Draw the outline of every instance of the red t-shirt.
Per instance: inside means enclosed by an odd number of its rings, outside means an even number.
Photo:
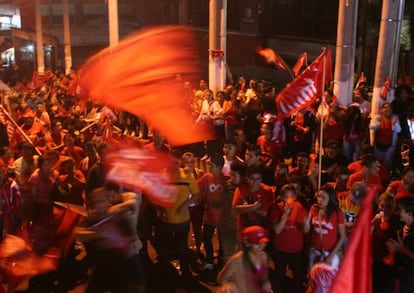
[[[304,242],[304,233],[303,226],[306,210],[300,202],[294,200],[292,209],[289,215],[285,225],[283,229],[280,233],[275,235],[274,239],[272,240],[274,248],[280,251],[291,253],[299,252],[303,250]],[[285,202],[280,202],[274,206],[271,213],[272,225],[280,221],[284,212],[285,208]]]
[[[271,187],[270,187],[262,183],[259,190],[255,192],[250,191],[247,184],[243,184],[235,189],[232,206],[242,205],[247,204],[252,204],[256,201],[261,201],[262,205],[259,210],[268,213],[273,204],[273,193]],[[266,230],[268,227],[267,217],[263,217],[254,211],[250,212],[244,213],[238,213],[238,223],[239,233],[245,227],[255,225],[263,226]]]
[[[350,172],[352,174],[362,170],[362,161],[360,160],[353,162],[352,163],[348,165],[348,169]],[[387,169],[380,163],[378,163],[378,166],[379,170],[378,174],[381,178],[382,181],[387,181],[389,178],[389,173]]]
[[[404,189],[402,180],[394,180],[396,181],[392,181],[388,186],[389,189],[390,187],[393,191],[395,199],[398,200],[404,197],[414,197],[414,193],[412,193]]]
[[[311,247],[312,247],[318,250],[332,251],[337,243],[338,237],[338,226],[344,223],[344,217],[343,213],[339,210],[332,213],[329,219],[323,218],[320,224],[318,218],[319,210],[316,205],[313,205],[310,210],[311,214],[311,227],[312,231],[311,236]]]
[[[383,192],[384,188],[382,184],[381,177],[378,175],[369,175],[366,183],[367,187],[371,187],[376,188],[376,189],[378,193]],[[353,174],[352,173],[348,180],[347,184],[347,188],[351,190],[353,183],[358,182],[364,182],[362,171],[357,172]]]
[[[213,176],[211,173],[207,173],[197,180],[202,200],[205,205],[204,222],[210,225],[214,226],[218,226],[225,208],[227,205],[225,200],[230,200],[225,198],[226,195],[225,190],[226,184],[224,176],[218,178]]]

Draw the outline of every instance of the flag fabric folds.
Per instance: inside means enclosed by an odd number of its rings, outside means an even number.
[[[364,199],[361,207],[354,227],[351,233],[349,241],[337,275],[333,282],[330,292],[352,293],[367,292],[367,293],[372,292],[372,246],[371,223],[373,212],[373,204],[377,192],[375,188],[368,188],[367,193]]]
[[[388,94],[388,93],[391,88],[391,80],[389,76],[387,76],[385,80],[382,88],[380,93],[380,97],[381,97],[383,101],[386,101]]]
[[[262,49],[257,49],[257,53],[263,57],[267,63],[272,64],[274,64],[280,68],[280,69],[288,71],[288,69],[285,62],[283,60],[275,51],[270,48],[264,48]]]
[[[191,30],[183,26],[165,26],[144,29],[124,39],[116,45],[104,49],[85,62],[79,71],[78,90],[81,97],[95,100],[115,109],[126,111],[136,115],[145,120],[153,128],[163,134],[172,145],[182,145],[212,139],[213,135],[207,130],[195,125],[191,116],[188,101],[185,101],[183,85],[177,81],[177,75],[186,80],[193,80],[197,77],[199,70],[194,38]]]
[[[276,97],[276,103],[280,119],[288,116],[308,106],[323,94],[323,70],[324,61],[323,59],[328,53],[325,49],[306,69],[282,90]]]
[[[128,189],[135,191],[142,191],[144,195],[148,197],[151,202],[157,205],[164,206],[168,206],[175,202],[176,198],[176,187],[171,182],[170,174],[167,171],[172,161],[172,157],[168,154],[148,149],[142,149],[133,144],[113,141],[112,146],[105,157],[105,162],[107,166],[106,180],[114,182]]]
[[[301,70],[303,66],[307,66],[307,54],[308,53],[304,52],[299,57],[292,70],[293,70],[294,74],[295,77],[299,75],[300,71]]]

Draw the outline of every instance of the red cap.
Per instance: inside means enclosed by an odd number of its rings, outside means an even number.
[[[256,244],[265,243],[269,242],[269,239],[267,233],[263,227],[259,226],[251,226],[244,229],[243,228],[242,234],[243,240],[252,244]]]

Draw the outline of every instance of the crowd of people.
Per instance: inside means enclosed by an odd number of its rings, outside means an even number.
[[[0,240],[27,230],[32,252],[37,255],[49,254],[52,247],[64,247],[61,260],[56,269],[65,273],[83,249],[88,255],[76,264],[75,284],[67,284],[58,274],[47,272],[48,278],[33,277],[28,289],[64,292],[81,280],[88,283],[86,292],[168,292],[206,275],[217,292],[326,292],[339,267],[364,197],[369,190],[376,192],[375,215],[372,220],[373,254],[372,268],[374,292],[409,292],[414,286],[414,206],[413,129],[414,98],[410,80],[399,80],[392,103],[383,102],[379,114],[372,118],[367,85],[363,82],[356,85],[351,105],[339,105],[330,87],[310,106],[282,119],[278,115],[275,100],[275,90],[270,82],[251,79],[248,84],[243,77],[214,94],[203,79],[196,88],[189,82],[180,81],[185,96],[195,124],[208,125],[215,134],[215,139],[182,146],[170,145],[160,132],[132,114],[89,101],[84,106],[77,97],[76,85],[77,75],[75,70],[67,75],[47,71],[44,75],[35,75],[30,83],[16,82],[9,91],[0,93],[4,111],[0,109],[0,185],[1,195]],[[153,202],[143,193],[106,180],[105,158],[110,147],[108,138],[133,142],[140,148],[164,152],[172,157],[167,171],[177,192],[173,203],[165,207]],[[76,227],[76,238],[71,238],[61,231],[63,220],[56,217],[56,209],[61,208],[69,203],[82,217],[71,218],[71,228]],[[155,272],[162,273],[174,259],[180,264],[174,271],[181,282],[170,280],[163,285],[150,276]],[[13,291],[11,272],[7,265],[6,257],[1,252],[0,280]],[[189,236],[193,237],[196,246],[189,248]],[[330,276],[322,283],[321,273]],[[156,256],[151,256],[150,245],[154,248]]]

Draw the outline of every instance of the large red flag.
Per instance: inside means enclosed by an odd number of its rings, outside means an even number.
[[[89,97],[112,108],[123,110],[136,115],[145,120],[156,130],[164,135],[172,145],[182,145],[211,139],[213,135],[209,131],[202,129],[200,124],[196,126],[190,113],[190,108],[183,92],[183,85],[178,83],[176,78],[179,74],[184,80],[195,79],[199,70],[194,38],[191,30],[181,26],[166,26],[141,30],[113,46],[107,48],[98,53],[86,62],[79,70],[80,97]]]
[[[280,117],[287,117],[293,113],[298,111],[310,105],[318,97],[322,95],[323,89],[322,81],[323,65],[323,59],[326,54],[325,49],[306,69],[282,90],[276,98],[276,103]]]
[[[288,69],[285,62],[283,60],[275,51],[270,48],[265,48],[261,49],[257,49],[257,53],[263,57],[267,63],[271,64],[272,63],[276,65],[280,68],[284,70],[288,71]]]
[[[389,76],[388,75],[384,82],[383,86],[380,93],[380,97],[381,97],[383,101],[386,101],[388,94],[389,91],[391,87],[391,80]]]
[[[353,293],[357,293],[364,292],[368,293],[372,292],[372,246],[371,223],[373,212],[373,202],[377,193],[375,188],[369,188],[361,206],[355,225],[351,233],[349,241],[337,275],[332,285],[330,292]]]
[[[305,52],[301,54],[292,69],[294,73],[295,77],[299,74],[303,66],[307,66],[307,53]]]

